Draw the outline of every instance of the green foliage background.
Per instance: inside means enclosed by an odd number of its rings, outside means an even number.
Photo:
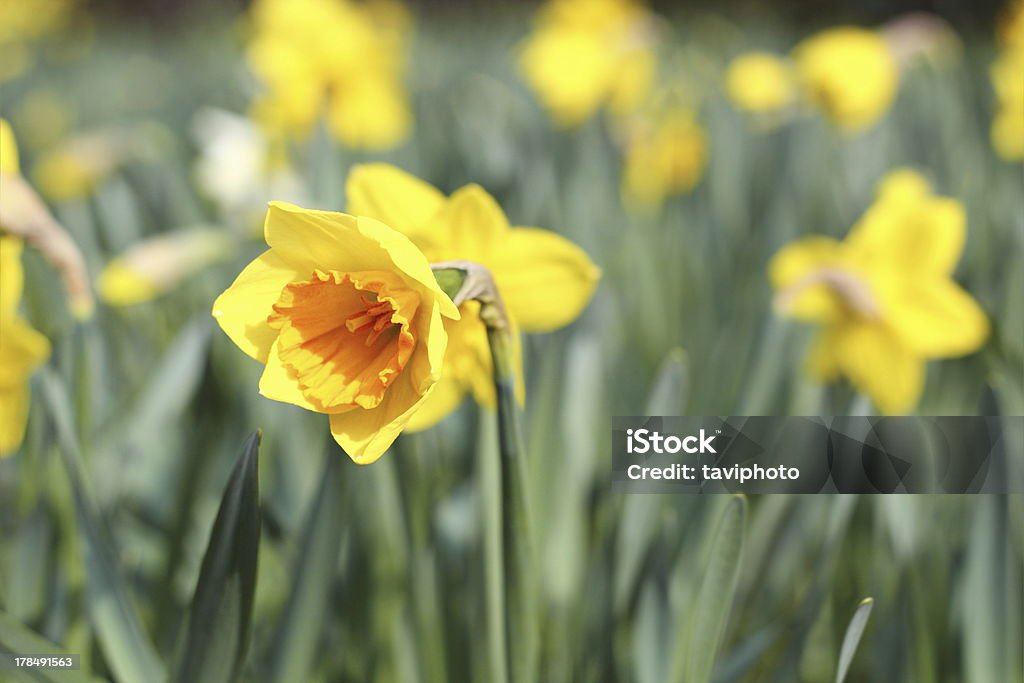
[[[931,364],[922,414],[1024,414],[1024,203],[1021,168],[997,161],[986,140],[993,99],[986,72],[994,46],[973,37],[952,66],[913,68],[889,117],[863,137],[842,138],[823,121],[805,117],[771,134],[756,134],[722,97],[719,74],[730,56],[749,47],[787,48],[800,37],[782,23],[740,27],[712,15],[687,16],[676,25],[680,76],[701,98],[701,119],[710,131],[713,152],[702,184],[655,215],[628,215],[618,192],[619,153],[600,120],[571,133],[553,130],[515,74],[510,54],[528,26],[524,13],[503,6],[481,27],[452,15],[421,17],[411,78],[418,123],[410,143],[387,155],[358,155],[336,148],[322,135],[295,150],[318,207],[342,209],[345,169],[368,158],[389,160],[447,190],[477,181],[498,197],[514,224],[546,226],[580,243],[605,272],[595,300],[579,322],[555,334],[528,338],[526,426],[538,598],[539,682],[834,681],[844,635],[862,597],[875,602],[847,680],[996,683],[1024,682],[1024,502],[1017,496],[762,497],[751,499],[612,495],[610,488],[609,416],[620,414],[848,414],[869,409],[848,388],[814,386],[801,371],[809,331],[772,317],[764,265],[779,246],[809,232],[841,236],[870,202],[876,180],[896,165],[914,165],[967,207],[971,232],[956,278],[980,301],[995,323],[991,343],[970,358]],[[209,318],[211,301],[262,247],[253,239],[232,262],[202,273],[159,300],[127,309],[100,308],[94,320],[78,325],[62,310],[60,286],[34,253],[27,256],[26,316],[54,342],[54,358],[37,378],[27,439],[18,456],[0,462],[0,652],[54,647],[81,654],[92,677],[126,682],[228,680],[239,666],[242,681],[500,681],[504,671],[494,643],[494,584],[485,573],[498,541],[495,417],[468,404],[435,430],[401,438],[392,452],[372,467],[353,466],[330,439],[324,418],[256,395],[260,365],[241,354]],[[167,127],[160,159],[131,165],[104,182],[93,197],[52,207],[84,249],[94,273],[115,253],[144,237],[215,218],[192,183],[189,121],[200,105],[245,109],[246,83],[236,18],[202,15],[158,31],[99,18],[93,51],[74,64],[41,63],[28,77],[4,86],[0,113],[18,125],[18,102],[42,84],[76,102],[80,127],[153,119]],[[93,680],[85,674],[44,677],[0,670],[0,680]],[[262,429],[257,492],[254,429]]]

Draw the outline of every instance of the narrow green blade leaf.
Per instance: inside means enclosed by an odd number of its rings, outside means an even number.
[[[25,627],[8,614],[0,611],[0,654],[11,655],[43,655],[59,657],[67,657],[69,653],[42,636]],[[93,683],[99,680],[80,670],[34,670],[25,676],[25,680],[33,680],[45,683]],[[5,670],[4,675],[14,673]]]
[[[847,628],[840,651],[835,683],[842,683],[847,675],[855,653],[867,624],[873,605],[873,598],[867,598],[860,603]]]
[[[227,483],[205,553],[187,621],[184,645],[174,677],[180,683],[217,683],[235,680],[245,660],[249,641],[257,573],[258,549],[261,531],[258,483],[258,454],[260,435],[257,431],[249,437]]]
[[[673,678],[681,683],[708,683],[711,679],[715,658],[726,627],[733,603],[742,560],[747,500],[741,496],[734,496],[720,518],[698,593],[695,607],[691,615],[688,627],[685,631],[685,661],[682,667],[676,667],[676,674]]]
[[[58,441],[74,498],[75,512],[82,543],[88,577],[88,610],[103,653],[117,681],[163,681],[165,669],[134,608],[107,535],[80,473],[80,449],[72,425],[71,410],[66,391],[57,375],[45,370],[42,375],[43,390],[52,410]]]
[[[270,681],[283,683],[310,680],[317,647],[329,605],[328,599],[337,564],[343,533],[343,518],[341,484],[339,473],[341,453],[331,448],[326,456],[320,487],[304,529],[292,576],[292,590],[274,641],[276,645],[272,656]]]

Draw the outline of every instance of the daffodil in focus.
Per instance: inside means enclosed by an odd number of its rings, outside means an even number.
[[[132,247],[111,261],[100,274],[97,287],[101,299],[109,305],[118,306],[127,306],[149,301],[175,288],[189,277],[216,262],[226,259],[235,251],[236,242],[219,228],[199,228],[180,231],[148,239]]]
[[[519,60],[520,69],[528,85],[535,91],[555,122],[564,126],[578,125],[591,117],[603,106],[609,106],[614,113],[621,114],[638,107],[651,90],[656,73],[654,16],[643,2],[636,0],[551,0],[538,12],[535,30],[522,47]]]
[[[656,111],[649,116],[637,117],[627,129],[625,159],[622,183],[623,193],[628,202],[647,207],[659,207],[668,197],[690,192],[700,180],[707,162],[709,145],[707,133],[697,120],[694,112],[687,106],[675,104]]]
[[[48,340],[17,315],[24,284],[24,275],[21,263],[22,241],[16,237],[2,236],[4,226],[0,223],[0,456],[8,455],[18,448],[23,438],[30,402],[29,380],[32,372],[49,357],[50,347]],[[18,152],[12,132],[7,122],[0,118],[0,201],[2,201],[5,182],[19,172]]]
[[[751,52],[739,56],[730,63],[726,73],[726,91],[732,103],[742,111],[758,114],[773,113],[789,107],[794,101],[797,93],[796,83],[792,65],[785,59],[767,52]]]
[[[491,270],[513,328],[513,341],[518,342],[517,329],[543,333],[563,327],[577,318],[588,304],[601,273],[578,246],[551,231],[528,227],[511,227],[500,205],[479,185],[466,185],[448,197],[427,183],[395,167],[382,163],[354,167],[347,181],[347,210],[356,214],[376,217],[408,236],[433,263],[457,260],[476,262]],[[410,429],[424,429],[436,423],[458,407],[468,391],[483,405],[493,408],[495,400],[491,358],[485,328],[478,315],[477,302],[463,303],[461,319],[444,321],[450,338],[441,379],[426,405],[411,418]],[[517,345],[515,364],[521,369],[521,354]],[[522,377],[516,383],[522,401]]]
[[[394,0],[257,0],[251,8],[252,36],[247,49],[248,64],[267,89],[253,105],[252,115],[271,132],[289,138],[305,138],[323,115],[333,135],[346,146],[357,149],[384,149],[394,147],[406,138],[413,122],[404,81],[410,18],[403,4]]]
[[[990,70],[991,79],[997,102],[997,106],[990,132],[991,142],[998,155],[1008,161],[1024,161],[1024,2],[1014,2],[1007,10],[998,34],[1002,50]]]
[[[897,93],[899,81],[899,67],[884,38],[879,32],[856,27],[838,27],[823,31],[801,42],[793,51],[799,80],[810,101],[841,129],[850,132],[861,131],[875,124],[889,110]]]
[[[880,185],[877,198],[842,242],[826,237],[807,237],[785,247],[774,256],[768,268],[780,313],[821,325],[809,357],[809,369],[814,377],[827,382],[844,375],[885,414],[901,414],[915,408],[924,387],[926,360],[966,355],[982,347],[989,333],[988,319],[975,300],[951,278],[967,239],[964,207],[957,200],[934,195],[925,179],[913,171],[901,170],[889,174]]]
[[[356,463],[371,463],[382,455],[428,399],[440,376],[448,339],[442,319],[458,320],[460,312],[437,284],[426,258],[406,237],[373,218],[304,209],[285,203],[271,202],[265,221],[265,239],[270,248],[247,266],[229,288],[214,302],[213,315],[225,332],[240,349],[266,366],[258,385],[262,396],[328,415],[333,436]]]

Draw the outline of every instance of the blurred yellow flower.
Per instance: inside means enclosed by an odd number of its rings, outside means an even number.
[[[323,114],[333,135],[349,148],[387,149],[405,140],[413,124],[405,84],[405,54],[411,20],[403,4],[393,0],[257,0],[251,10],[253,33],[247,52],[249,65],[266,87],[264,95],[253,104],[253,116],[271,131],[289,137],[305,137]]]
[[[126,306],[149,301],[171,290],[182,283],[185,279],[212,264],[230,256],[235,250],[236,242],[222,230],[214,228],[184,230],[151,238],[135,245],[108,263],[99,276],[97,287],[101,299],[111,306]]]
[[[0,3],[0,83],[17,78],[32,64],[31,44],[39,39],[64,27],[75,10],[76,0],[9,0]]]
[[[996,110],[990,132],[991,142],[998,155],[1008,161],[1024,161],[1024,2],[1013,2],[1008,6],[998,30],[998,36],[1002,50],[989,71],[997,102]]]
[[[634,123],[627,134],[622,190],[627,201],[643,206],[658,207],[670,196],[687,193],[694,188],[701,178],[708,158],[708,136],[691,109],[681,105],[672,105]]]
[[[878,32],[856,27],[838,27],[823,31],[801,42],[793,52],[799,79],[810,100],[818,107],[839,127],[850,132],[861,131],[876,123],[889,109],[897,92],[899,80],[898,66],[884,38]]]
[[[356,463],[371,463],[383,454],[426,401],[439,379],[447,342],[442,318],[459,319],[459,311],[437,284],[426,258],[406,237],[374,219],[324,211],[307,210],[285,203],[271,202],[265,221],[265,238],[270,248],[248,265],[213,305],[213,316],[239,349],[266,365],[259,385],[262,396],[329,415],[332,435]]]
[[[513,339],[518,342],[518,328],[532,332],[546,332],[565,326],[579,316],[591,298],[601,273],[580,248],[553,232],[537,228],[510,227],[502,209],[490,195],[478,185],[467,185],[448,197],[420,179],[386,163],[355,166],[347,180],[347,209],[354,214],[376,217],[408,236],[432,262],[463,260],[484,264],[493,274],[513,326]],[[460,321],[446,320],[449,342],[442,377],[426,406],[412,417],[410,430],[432,426],[458,407],[468,390],[479,403],[492,408],[495,404],[491,357],[484,326],[478,317],[476,302],[465,303]],[[520,377],[516,387],[522,400],[521,355],[518,347],[514,349]]]
[[[901,170],[890,173],[881,183],[876,200],[842,242],[822,236],[804,238],[785,247],[774,256],[769,267],[770,279],[777,292],[776,305],[782,314],[822,325],[810,354],[809,370],[816,378],[831,382],[843,374],[886,415],[912,411],[923,390],[926,360],[966,355],[982,347],[989,333],[988,318],[973,298],[953,281],[952,275],[966,241],[966,219],[963,207],[957,200],[933,195],[926,180],[913,171]]]
[[[18,448],[23,438],[30,402],[29,378],[34,370],[49,357],[50,347],[47,339],[21,319],[17,312],[24,284],[24,276],[21,263],[22,241],[16,237],[2,236],[4,226],[0,225],[0,456],[8,455]],[[5,178],[19,173],[18,151],[13,134],[7,121],[0,118],[0,195],[2,195]]]
[[[637,107],[650,92],[657,69],[654,34],[654,17],[645,4],[637,0],[550,0],[538,13],[535,30],[522,47],[518,62],[523,76],[557,124],[565,126],[578,125],[591,117],[603,106],[608,105],[614,113],[623,114]]]
[[[734,106],[741,110],[758,114],[776,112],[789,106],[793,103],[796,93],[796,83],[791,64],[784,58],[765,52],[751,52],[739,56],[730,63],[726,75],[726,87],[727,93]]]

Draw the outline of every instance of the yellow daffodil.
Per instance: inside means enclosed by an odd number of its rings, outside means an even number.
[[[437,284],[426,258],[406,237],[373,218],[304,209],[285,203],[271,202],[265,222],[265,239],[270,248],[246,267],[230,287],[214,303],[213,314],[223,330],[241,350],[266,365],[259,386],[261,395],[329,415],[332,435],[355,462],[371,463],[383,454],[422,406],[439,378],[448,338],[441,319],[459,319],[459,311]]]
[[[350,148],[383,149],[395,146],[407,137],[412,121],[404,82],[406,50],[410,21],[403,4],[392,0],[353,1],[349,0],[257,0],[251,11],[253,33],[248,49],[248,63],[267,88],[265,94],[254,105],[253,116],[270,130],[288,137],[305,137],[323,114],[334,137]]]
[[[773,258],[768,271],[777,294],[776,305],[783,314],[822,325],[810,355],[809,369],[814,376],[827,382],[844,375],[884,413],[897,414],[913,410],[923,390],[926,360],[967,355],[982,346],[990,332],[987,317],[975,301],[951,279],[966,240],[966,217],[962,205],[954,199],[933,195],[926,180],[913,171],[901,170],[889,174],[880,185],[878,197],[842,242],[826,237],[807,237],[783,248]]]
[[[876,123],[889,109],[897,92],[899,80],[898,66],[884,38],[876,31],[854,27],[838,27],[823,31],[801,42],[793,51],[799,79],[812,103],[818,107],[840,128],[849,132],[861,131]]]
[[[565,126],[577,125],[590,118],[603,106],[608,105],[616,113],[628,112],[640,104],[651,90],[656,70],[656,58],[654,50],[654,16],[642,2],[631,0],[551,0],[539,11],[535,30],[522,47],[519,64],[524,77],[557,124]]]
[[[447,198],[432,186],[395,167],[384,164],[355,166],[347,181],[348,211],[378,218],[408,236],[432,262],[463,260],[482,264],[492,272],[514,328],[539,333],[560,328],[576,319],[590,300],[600,274],[585,253],[573,243],[552,232],[536,228],[510,227],[506,216],[494,199],[479,185],[466,185]],[[441,379],[426,406],[413,416],[410,429],[424,429],[434,424],[458,407],[468,390],[482,404],[492,408],[495,403],[491,358],[484,327],[477,314],[475,302],[463,303],[461,320],[445,320],[450,340]],[[514,349],[517,365],[521,367],[519,348]],[[521,378],[516,387],[522,392]]]
[[[16,237],[2,236],[3,227],[0,223],[0,457],[17,450],[23,438],[30,402],[29,378],[34,370],[49,357],[50,347],[47,339],[21,319],[17,312],[24,284],[24,277],[21,262],[22,241]],[[18,151],[13,134],[7,121],[0,119],[0,197],[2,197],[5,180],[19,173]]]
[[[730,63],[726,75],[726,91],[733,104],[740,110],[757,114],[772,113],[789,107],[794,101],[796,94],[796,83],[791,64],[785,59],[767,52],[751,52],[739,56]]]
[[[1014,2],[1007,9],[998,30],[999,43],[1002,49],[996,61],[989,70],[997,102],[996,110],[990,133],[991,142],[998,155],[1008,161],[1024,161],[1024,92],[1024,2]]]
[[[701,180],[708,156],[708,136],[688,106],[672,105],[647,117],[639,118],[627,133],[622,189],[627,201],[646,207],[660,206],[668,197],[689,192]]]
[[[32,2],[20,1],[11,1],[0,3],[0,83],[13,79],[21,75],[33,63],[30,47],[32,43],[64,27],[72,14],[76,4],[74,0],[33,0]]]
[[[223,260],[232,254],[237,243],[220,229],[199,228],[175,232],[151,238],[133,246],[110,262],[100,274],[97,287],[101,299],[111,306],[127,306],[149,301],[173,289],[190,276],[202,270],[213,263]]]

